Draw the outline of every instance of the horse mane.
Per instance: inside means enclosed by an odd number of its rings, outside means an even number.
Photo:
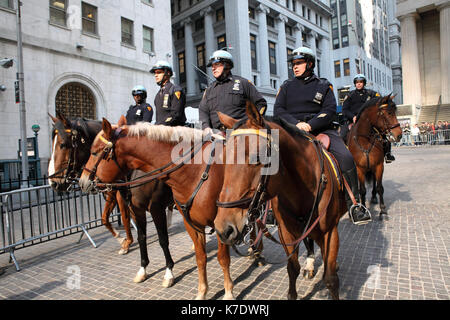
[[[364,103],[361,108],[358,114],[357,113],[357,117],[356,121],[358,121],[363,112],[370,107],[375,105],[383,99],[387,97],[383,97],[381,96],[379,97],[374,97]],[[387,99],[387,110],[390,111],[392,111],[391,110],[395,112],[397,108],[395,103],[391,99]]]
[[[160,125],[153,125],[149,123],[145,122],[139,122],[134,125],[127,126],[128,130],[127,136],[132,137],[146,137],[152,140],[160,142],[175,144],[179,143],[181,140],[194,141],[200,141],[203,137],[203,131],[198,129],[188,127],[184,127],[180,126],[175,127]]]

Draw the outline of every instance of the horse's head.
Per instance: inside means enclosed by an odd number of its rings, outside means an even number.
[[[116,142],[119,138],[125,135],[128,129],[121,127],[127,123],[125,119],[122,115],[117,125],[111,125],[109,121],[103,118],[102,125],[102,129],[97,135],[92,144],[90,151],[90,156],[82,172],[79,183],[80,186],[84,192],[89,192],[94,193],[98,192],[96,185],[97,182],[110,183],[120,179],[126,179],[126,174],[128,173],[128,169],[123,161],[117,157],[118,153]]]
[[[372,126],[377,129],[380,133],[385,134],[391,142],[400,141],[402,134],[402,130],[396,116],[396,104],[392,101],[395,96],[387,95],[387,96],[380,98],[376,101],[375,105],[368,109],[369,120]]]
[[[247,101],[246,111],[248,119],[239,121],[219,112],[219,119],[226,127],[233,130],[228,136],[226,146],[226,161],[223,186],[217,204],[219,206],[217,215],[214,222],[216,232],[224,243],[231,244],[242,241],[248,230],[248,222],[255,219],[256,211],[262,201],[267,197],[266,188],[270,171],[268,165],[271,161],[271,153],[275,153],[272,147],[270,129],[254,105]]]
[[[75,179],[81,170],[89,155],[89,147],[82,145],[86,143],[87,138],[77,125],[76,122],[70,121],[62,114],[58,112],[56,118],[49,114],[54,126],[52,133],[52,150],[51,157],[48,168],[49,179],[49,183],[54,190],[59,191],[69,191],[72,186]]]

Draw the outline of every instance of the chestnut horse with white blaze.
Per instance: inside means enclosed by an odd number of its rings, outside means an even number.
[[[289,257],[287,267],[289,278],[288,299],[297,299],[296,280],[300,272],[298,257],[298,246],[306,235],[320,247],[324,264],[324,281],[333,299],[339,299],[339,281],[336,268],[336,262],[339,246],[338,223],[343,214],[347,211],[342,185],[329,156],[314,137],[298,129],[279,118],[262,117],[254,105],[247,101],[247,119],[237,120],[219,112],[220,121],[228,128],[233,128],[224,151],[227,155],[227,163],[225,167],[224,180],[218,203],[219,207],[214,226],[222,242],[231,245],[242,241],[243,235],[248,229],[247,224],[253,220],[249,203],[258,203],[272,199],[272,208],[279,226],[279,237],[286,253]],[[263,164],[261,157],[268,154],[278,163],[269,163],[278,166],[278,170],[272,172],[264,178],[262,170],[267,169],[267,164]],[[238,146],[245,146],[245,161],[231,163],[229,154],[238,154]],[[244,198],[251,199],[246,206],[232,207],[228,204],[243,202]],[[258,136],[257,142],[250,143],[250,137]],[[273,140],[276,132],[278,136],[278,141]],[[234,149],[234,153],[229,153],[229,148]]]
[[[205,299],[208,288],[206,268],[206,235],[204,231],[207,226],[213,227],[217,211],[216,202],[219,193],[222,187],[224,165],[221,159],[222,141],[217,140],[209,141],[204,141],[202,131],[185,127],[173,127],[140,123],[130,126],[123,125],[122,119],[117,125],[112,126],[107,120],[103,118],[103,129],[98,135],[91,148],[91,156],[80,179],[80,185],[84,191],[91,191],[103,185],[98,182],[109,183],[112,187],[122,172],[127,172],[137,169],[147,172],[153,172],[158,179],[162,180],[172,188],[174,199],[179,211],[183,214],[185,227],[195,246],[195,252],[199,275],[197,299]],[[217,257],[224,274],[225,299],[233,299],[233,284],[229,271],[230,262],[229,247],[218,240],[218,248]],[[114,154],[115,161],[108,161],[105,153]],[[139,273],[145,273],[145,267],[140,269]],[[183,143],[186,148],[179,148]]]

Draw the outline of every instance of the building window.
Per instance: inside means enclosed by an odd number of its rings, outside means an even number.
[[[336,60],[338,61],[334,61],[335,77],[335,78],[339,78],[341,76],[340,65],[340,60]]]
[[[287,35],[292,36],[293,36],[293,31],[291,26],[287,25],[285,25],[285,31]]]
[[[306,17],[306,8],[303,4],[302,6],[302,16],[305,17]]]
[[[340,47],[339,44],[339,39],[337,38],[333,38],[333,49],[338,49]]]
[[[153,43],[153,29],[149,28],[150,27],[143,26],[143,48],[144,52],[146,52],[150,53],[154,51],[153,48],[154,48]]]
[[[255,70],[257,69],[257,63],[256,46],[256,36],[252,34],[250,34],[250,43],[251,55],[251,59],[252,69]]]
[[[153,0],[142,0],[143,3],[151,5],[153,4],[152,1]]]
[[[50,0],[50,22],[57,25],[66,26],[66,0]],[[2,5],[8,1],[0,1]]]
[[[0,7],[8,8],[10,9],[14,9],[13,4],[13,0],[0,0]]]
[[[217,10],[216,11],[216,20],[217,22],[222,21],[225,19],[225,14],[224,7],[221,8]]]
[[[97,7],[91,5],[86,3],[82,2],[82,31],[87,33],[96,35],[97,33]]]
[[[185,63],[185,51],[178,53],[178,61],[179,79],[180,77],[179,82],[182,83],[186,82]]]
[[[222,35],[218,37],[217,38],[217,47],[219,50],[223,48],[226,48],[227,47],[226,40],[226,35],[224,35],[226,34]]]
[[[309,9],[307,9],[307,19],[310,20],[311,20],[311,10]]]
[[[202,71],[206,72],[206,68],[205,49],[205,45],[204,43],[197,46],[197,65]]]
[[[348,40],[348,35],[344,35],[346,36],[342,36],[342,47],[347,47],[349,45]]]
[[[350,76],[350,62],[349,58],[347,58],[343,60],[344,74],[344,76]]]
[[[276,52],[275,43],[269,41],[269,54],[270,68],[270,72],[271,74],[275,74],[277,73],[276,66]]]
[[[195,20],[195,31],[198,31],[203,30],[204,26],[204,19],[202,18]]]
[[[79,83],[73,82],[63,85],[58,91],[55,100],[55,105],[56,111],[62,113],[68,118],[74,118],[79,117],[89,119],[96,119],[96,108],[94,95],[92,93],[89,88]]]
[[[177,30],[176,32],[177,40],[183,39],[184,37],[184,27],[182,27],[178,29]]]
[[[320,77],[321,75],[321,68],[320,70],[321,60],[319,59],[317,59],[316,68],[317,66],[317,76]]]
[[[274,18],[268,15],[266,16],[267,26],[274,28],[275,28],[275,22]]]
[[[133,46],[134,45],[133,32],[133,21],[129,20],[125,18],[121,17],[121,40],[122,44],[125,44]]]
[[[288,72],[288,78],[291,79],[295,76],[294,75],[292,68],[292,62],[288,59],[292,56],[293,50],[294,49],[287,48],[287,54],[288,60],[287,64]]]
[[[255,18],[255,9],[251,7],[249,7],[248,10],[249,18],[254,20]]]

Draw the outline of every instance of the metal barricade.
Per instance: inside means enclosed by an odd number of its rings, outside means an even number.
[[[54,191],[47,185],[0,193],[0,254],[9,253],[11,261],[15,264],[17,271],[21,270],[14,254],[15,250],[81,232],[80,241],[85,234],[93,246],[97,247],[87,230],[97,227],[102,225],[101,216],[105,200],[101,194],[94,195],[84,194],[80,191],[59,194]],[[111,216],[113,221],[117,220],[119,213],[116,206]]]
[[[417,135],[413,135],[409,132],[403,134],[400,142],[396,143],[397,146],[427,145],[439,145],[450,144],[450,130],[437,130],[434,132],[424,132]]]

